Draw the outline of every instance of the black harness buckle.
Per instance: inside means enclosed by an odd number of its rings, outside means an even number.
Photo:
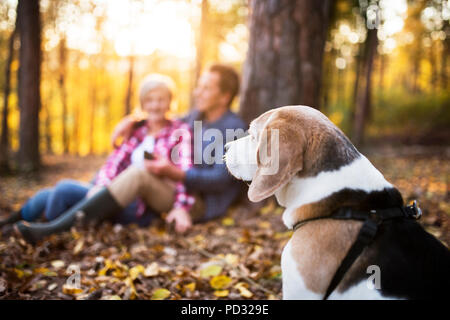
[[[416,200],[414,200],[412,205],[408,206],[407,205],[404,209],[405,216],[409,218],[413,218],[417,220],[421,218],[422,214],[422,211],[418,205]]]

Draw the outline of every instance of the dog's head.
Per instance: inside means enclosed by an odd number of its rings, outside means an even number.
[[[272,195],[279,189],[291,181],[294,176],[298,174],[302,176],[314,175],[328,165],[327,161],[337,161],[323,159],[333,158],[334,150],[330,152],[336,145],[334,136],[344,136],[324,115],[315,109],[305,106],[288,106],[270,110],[251,122],[248,132],[250,135],[226,144],[226,164],[231,174],[237,178],[246,181],[251,181],[248,193],[249,200],[256,202],[260,201]]]

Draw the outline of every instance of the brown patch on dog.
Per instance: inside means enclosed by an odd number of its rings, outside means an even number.
[[[324,294],[337,269],[355,240],[363,222],[352,220],[335,220],[331,218],[307,222],[294,233],[292,239],[292,255],[297,263],[298,269],[308,289],[317,293]],[[296,221],[302,221],[308,219],[329,216],[339,208],[346,207],[364,211],[377,208],[377,204],[387,207],[402,205],[403,201],[397,189],[392,188],[370,193],[359,190],[344,189],[316,202],[304,205],[292,212]],[[376,250],[369,245],[361,254],[346,273],[337,288],[338,291],[343,291],[356,282],[359,277],[366,275],[366,269]]]
[[[276,117],[267,124],[263,133],[260,133],[259,141],[257,149],[257,163],[258,167],[254,176],[248,192],[248,196],[250,200],[256,202],[264,199],[274,194],[274,192],[292,179],[296,173],[302,170],[303,166],[303,153],[305,140],[303,131],[288,123],[281,117]],[[278,130],[278,146],[272,146],[272,140],[273,130]],[[278,161],[278,171],[273,174],[267,174],[267,170],[274,167],[274,161]],[[278,148],[278,158],[273,154],[268,155],[269,151],[271,152],[273,147]]]
[[[311,221],[297,230],[293,235],[291,239],[292,247],[292,257],[296,261],[297,267],[307,288],[312,291],[324,295],[335,273],[347,252],[355,240],[362,224],[360,221],[351,221],[331,220],[327,220]],[[359,267],[360,261],[352,266],[338,287],[338,291],[346,287],[347,276],[352,273],[352,269]],[[359,256],[358,260],[362,259]]]

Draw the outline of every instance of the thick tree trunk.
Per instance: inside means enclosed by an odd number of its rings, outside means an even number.
[[[363,64],[361,81],[358,90],[356,101],[355,115],[353,129],[353,141],[355,145],[359,145],[363,143],[366,124],[370,116],[371,106],[371,85],[373,66],[375,56],[378,43],[377,33],[377,29],[368,30],[366,42],[366,46]]]
[[[2,128],[0,142],[0,172],[8,172],[10,168],[9,167],[9,153],[10,149],[9,140],[9,128],[8,124],[9,108],[9,97],[11,89],[11,65],[13,60],[14,54],[14,44],[18,30],[18,22],[16,17],[15,27],[11,35],[8,44],[8,54],[5,67],[5,76],[4,95],[4,99],[2,115]]]
[[[244,68],[241,94],[240,115],[248,122],[267,110],[284,105],[301,104],[319,108],[320,91],[322,76],[322,61],[332,0],[315,1],[311,0],[283,0],[279,1],[267,0],[253,0],[250,4],[250,40],[248,53]]]
[[[21,46],[20,47],[19,83],[18,88],[20,114],[19,151],[19,168],[23,171],[34,171],[38,169],[40,164],[39,141],[39,124],[40,90],[41,56],[40,39],[40,23],[39,0],[19,0],[18,5],[18,14]]]

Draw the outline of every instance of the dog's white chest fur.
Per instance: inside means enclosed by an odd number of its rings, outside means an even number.
[[[374,166],[370,162],[365,156],[361,155],[351,163],[334,171],[323,172],[314,177],[302,178],[294,178],[289,184],[275,192],[278,203],[286,208],[282,218],[285,225],[290,229],[297,222],[292,212],[303,205],[315,202],[327,197],[334,193],[346,188],[356,190],[360,190],[368,192],[381,190],[392,186]]]

